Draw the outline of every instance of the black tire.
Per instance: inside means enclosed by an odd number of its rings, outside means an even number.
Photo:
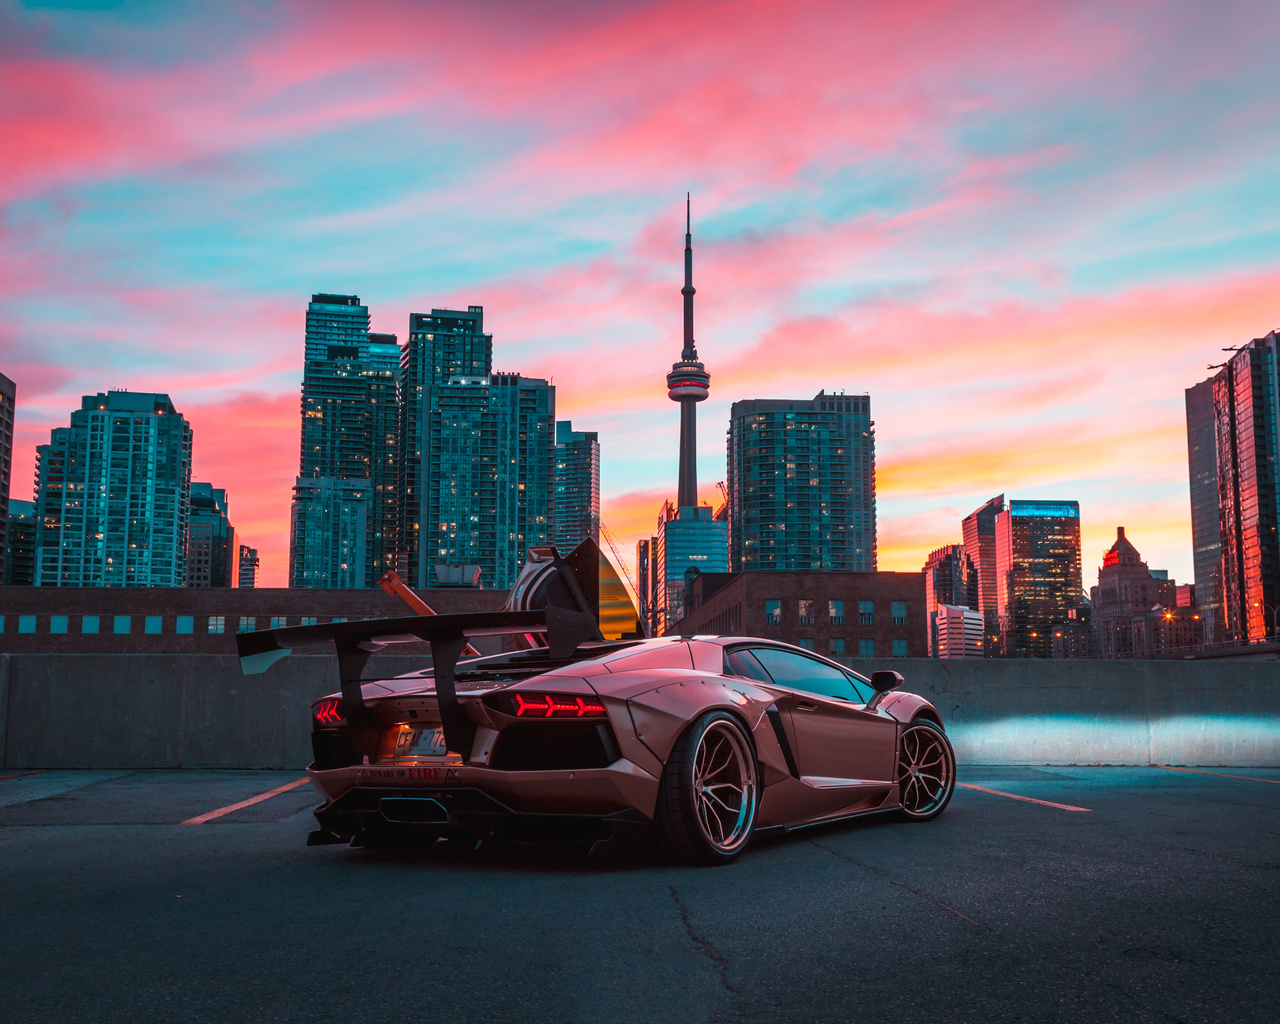
[[[901,804],[901,816],[910,821],[927,821],[937,817],[946,807],[954,791],[956,776],[956,768],[954,751],[945,733],[936,723],[924,718],[916,718],[904,729],[899,744],[897,779]]]
[[[759,769],[750,735],[738,719],[725,711],[710,711],[697,718],[676,743],[668,759],[661,780],[655,816],[658,839],[665,852],[680,862],[701,865],[727,864],[736,859],[749,842],[754,829],[759,801]]]

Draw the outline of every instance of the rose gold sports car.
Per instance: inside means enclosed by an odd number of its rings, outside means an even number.
[[[494,613],[426,616],[286,628],[237,636],[245,672],[258,671],[296,646],[330,642],[337,646],[343,689],[312,704],[314,761],[307,774],[324,799],[310,843],[372,844],[418,835],[425,840],[452,834],[536,841],[569,838],[624,841],[638,829],[652,831],[669,854],[687,863],[716,864],[734,860],[754,836],[888,810],[918,822],[936,817],[947,805],[955,784],[955,758],[937,710],[924,698],[902,691],[899,673],[880,670],[867,679],[829,660],[775,641],[738,637],[680,637],[602,642],[595,619],[570,602],[552,603],[565,564],[556,557],[541,567],[544,579],[518,588],[527,606]],[[434,668],[389,679],[362,680],[359,674],[372,650],[397,641],[430,642]],[[471,639],[501,634],[524,648],[484,657],[461,658]]]

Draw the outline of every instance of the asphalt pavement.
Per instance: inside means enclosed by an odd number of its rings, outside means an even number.
[[[949,809],[933,823],[909,824],[881,818],[808,830],[755,846],[733,866],[711,869],[672,867],[640,855],[599,864],[576,849],[479,848],[443,842],[412,853],[304,846],[316,797],[297,772],[0,772],[0,1018],[22,1024],[175,1021],[350,1022],[692,1022],[1095,1021],[1230,1022],[1280,1020],[1280,769],[967,767]]]

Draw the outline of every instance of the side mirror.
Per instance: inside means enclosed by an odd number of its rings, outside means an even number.
[[[867,704],[865,710],[872,712],[876,710],[881,700],[885,694],[902,686],[905,680],[901,674],[892,670],[880,670],[872,673],[870,681],[875,692],[871,700]]]
[[[895,670],[880,670],[872,673],[870,683],[878,695],[900,688],[905,681],[903,676]]]

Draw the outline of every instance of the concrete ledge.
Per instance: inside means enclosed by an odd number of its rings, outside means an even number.
[[[858,672],[893,666],[904,673],[907,688],[928,697],[940,709],[962,764],[1167,764],[1251,767],[1280,766],[1280,664],[1209,661],[903,661],[852,662]],[[94,769],[201,767],[236,768],[301,768],[310,762],[310,701],[337,688],[336,659],[329,655],[283,659],[262,676],[241,676],[236,657],[224,655],[105,655],[0,654],[0,740],[5,768]],[[381,655],[371,660],[366,675],[394,675],[422,667],[423,658]]]

